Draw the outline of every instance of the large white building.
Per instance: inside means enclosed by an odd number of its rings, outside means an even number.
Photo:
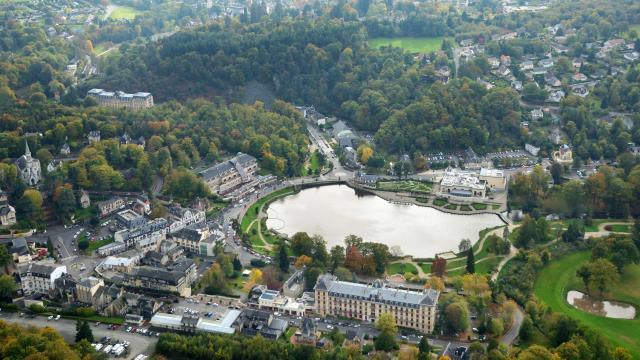
[[[27,142],[25,140],[25,154],[20,157],[16,160],[16,166],[20,177],[24,184],[31,186],[35,186],[40,181],[41,177],[41,166],[40,161],[36,158],[32,158],[30,150]]]
[[[194,209],[184,208],[176,204],[168,208],[169,233],[173,233],[192,225],[204,222],[206,219],[204,211]]]
[[[503,170],[482,168],[480,171],[478,178],[485,183],[486,186],[492,191],[504,191],[506,188],[506,178],[505,174]]]
[[[67,270],[66,266],[47,262],[32,262],[19,266],[19,272],[22,290],[24,295],[39,294],[43,294],[48,295],[55,287],[55,280],[59,278],[68,271]]]
[[[121,91],[109,92],[102,89],[95,89],[95,88],[88,91],[87,95],[95,100],[99,106],[103,106],[115,108],[124,108],[134,110],[136,110],[153,107],[154,103],[153,96],[147,92],[138,92],[133,94],[125,93]]]
[[[331,316],[352,318],[364,321],[375,322],[384,313],[390,313],[394,315],[398,326],[415,329],[425,333],[432,333],[435,325],[439,292],[432,289],[425,289],[421,291],[413,291],[388,288],[379,279],[371,285],[339,281],[335,275],[326,274],[319,277],[314,288],[316,312],[322,316]]]
[[[440,193],[447,196],[466,197],[473,197],[484,198],[486,194],[486,186],[484,182],[479,179],[480,178],[473,173],[453,170],[451,171],[447,171],[440,182]]]

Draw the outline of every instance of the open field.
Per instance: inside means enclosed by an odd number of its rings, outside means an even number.
[[[374,38],[369,40],[368,42],[371,47],[378,48],[385,46],[399,47],[410,52],[425,53],[440,50],[443,41],[443,37],[424,38],[412,37],[398,37],[396,38]]]
[[[595,329],[608,338],[613,345],[627,347],[636,359],[640,359],[640,319],[628,320],[607,318],[593,315],[574,308],[566,302],[566,295],[569,290],[581,290],[583,285],[576,275],[576,270],[590,258],[590,253],[585,251],[573,254],[551,262],[539,274],[535,284],[535,295],[542,301],[551,307],[553,311],[561,312]],[[640,266],[634,265],[628,267],[622,277],[620,283],[611,290],[607,298],[634,304],[638,308],[640,304]]]
[[[132,7],[124,6],[114,6],[112,11],[109,16],[109,18],[116,19],[125,19],[132,20],[136,17],[135,16],[140,14],[140,11]]]
[[[418,275],[418,270],[413,264],[405,263],[394,263],[389,265],[387,272],[389,275],[398,274],[404,274],[408,272],[414,274]]]
[[[376,184],[376,188],[379,190],[388,191],[401,191],[405,192],[426,193],[430,193],[432,188],[431,184],[424,182],[417,181],[411,180],[401,180],[399,181],[381,181]]]

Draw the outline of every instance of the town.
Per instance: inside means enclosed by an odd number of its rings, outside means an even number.
[[[0,353],[3,358],[134,359],[286,358],[291,359],[637,359],[640,355],[637,283],[640,279],[640,6],[632,1],[594,0],[372,1],[57,0],[0,2],[0,266]]]

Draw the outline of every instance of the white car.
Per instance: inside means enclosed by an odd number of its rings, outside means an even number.
[[[49,316],[48,319],[48,321],[52,320],[54,317],[53,316]]]
[[[61,317],[62,316],[58,315],[53,319],[56,321],[58,321]]]

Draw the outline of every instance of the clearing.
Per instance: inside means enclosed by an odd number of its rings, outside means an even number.
[[[440,50],[443,41],[443,37],[397,37],[395,38],[371,38],[368,42],[371,47],[378,48],[391,45],[392,46],[401,48],[410,52],[419,53],[423,53],[432,52]]]
[[[398,181],[379,181],[376,185],[377,190],[390,191],[400,191],[404,192],[425,193],[430,193],[432,188],[431,184],[424,182],[417,181],[411,180],[402,180]]]
[[[105,18],[134,20],[135,16],[140,14],[140,11],[132,7],[127,6],[109,5],[106,14]]]

